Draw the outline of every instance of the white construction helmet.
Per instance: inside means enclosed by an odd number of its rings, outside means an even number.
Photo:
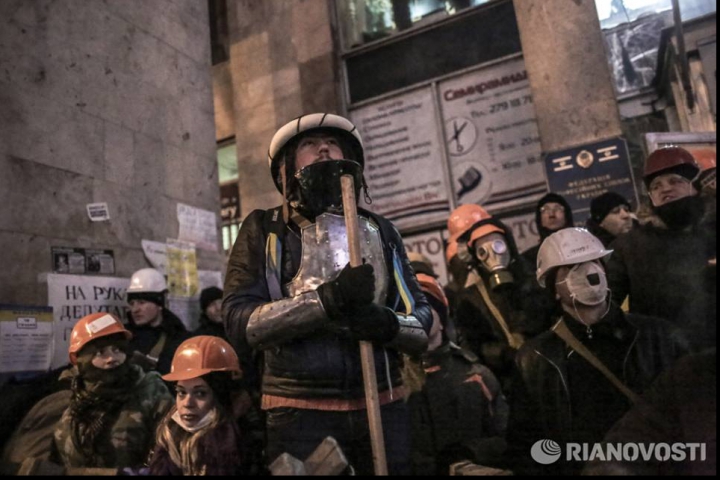
[[[127,290],[127,294],[136,293],[161,293],[168,289],[164,276],[157,270],[152,268],[145,268],[137,271],[131,277],[130,285]]]
[[[599,239],[583,228],[566,228],[553,233],[544,240],[539,250],[537,260],[537,279],[540,285],[544,288],[547,276],[553,269],[562,266],[578,264],[607,257],[611,254],[613,250],[607,250]]]
[[[268,156],[268,162],[274,182],[279,191],[283,191],[278,178],[279,166],[284,157],[286,147],[294,138],[311,130],[326,130],[338,134],[353,151],[344,154],[352,153],[354,158],[349,158],[364,166],[364,159],[362,139],[356,126],[346,118],[330,113],[315,113],[301,116],[287,123],[276,132],[271,141]]]

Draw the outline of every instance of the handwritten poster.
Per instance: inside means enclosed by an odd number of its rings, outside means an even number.
[[[211,211],[204,210],[180,203],[177,203],[177,214],[179,225],[178,239],[194,243],[199,248],[212,251],[218,251],[218,237],[216,213]]]
[[[199,285],[196,253],[194,244],[174,239],[168,239],[167,244],[167,274],[169,295],[179,297],[193,297],[199,293]]]
[[[53,321],[54,351],[51,368],[58,368],[68,363],[68,350],[70,334],[77,320],[89,314],[99,312],[108,312],[114,314],[121,320],[125,321],[127,309],[125,294],[130,282],[129,278],[52,274],[48,274],[48,304],[53,310]]]

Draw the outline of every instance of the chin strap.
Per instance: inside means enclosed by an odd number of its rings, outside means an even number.
[[[287,198],[287,181],[286,164],[284,161],[280,167],[281,180],[282,186],[282,194],[283,198],[282,209],[283,220],[286,225],[289,220],[289,208]]]

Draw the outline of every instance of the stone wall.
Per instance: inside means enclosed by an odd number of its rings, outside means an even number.
[[[105,2],[78,0],[3,0],[0,4],[0,216],[0,303],[44,305],[47,301],[47,286],[43,281],[44,273],[51,271],[51,246],[113,249],[117,276],[129,277],[136,269],[149,266],[142,252],[141,239],[163,242],[178,235],[177,202],[219,212],[207,2],[192,0],[129,0]],[[108,202],[111,221],[91,223],[86,212],[87,203]],[[222,254],[199,250],[199,269],[224,270]]]
[[[233,109],[238,157],[242,218],[255,209],[276,206],[281,199],[271,180],[267,164],[267,153],[270,141],[277,128],[303,114],[323,111],[338,112],[338,67],[334,50],[330,3],[326,0],[239,0],[228,2],[230,49],[229,67],[232,80]],[[216,85],[220,82],[217,75],[223,70],[216,70]]]

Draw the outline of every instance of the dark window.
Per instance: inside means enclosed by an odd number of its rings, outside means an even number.
[[[465,15],[453,17],[427,30],[395,40],[390,40],[387,44],[349,55],[345,57],[351,104],[411,85],[422,82],[521,51],[520,39],[512,1],[491,2]]]

